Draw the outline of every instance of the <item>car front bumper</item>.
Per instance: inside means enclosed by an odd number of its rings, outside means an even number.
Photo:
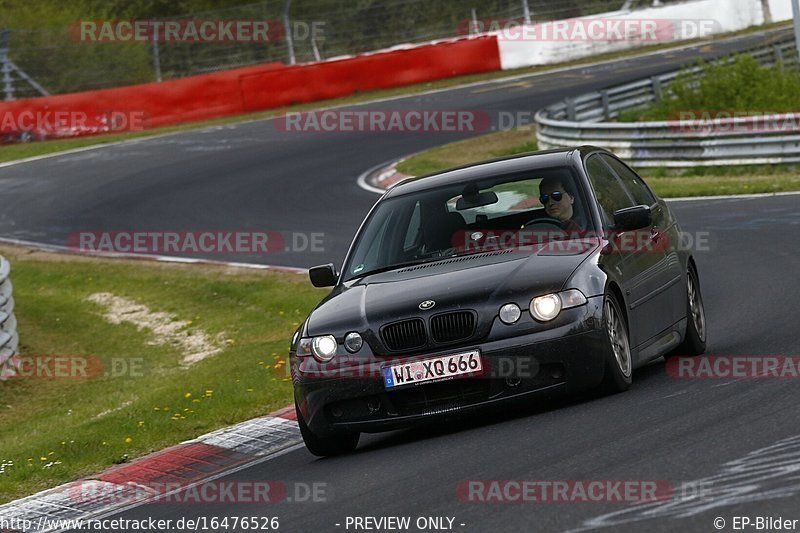
[[[570,310],[573,319],[554,328],[518,336],[456,347],[414,358],[422,359],[479,349],[485,372],[481,377],[461,377],[402,388],[386,390],[379,370],[390,359],[371,355],[368,361],[359,365],[357,372],[341,372],[333,378],[320,373],[304,372],[301,365],[293,371],[296,402],[310,430],[319,435],[341,432],[378,432],[404,427],[432,419],[455,417],[479,409],[540,394],[583,390],[598,385],[603,377],[605,356],[602,326],[602,297],[596,297],[580,308]]]

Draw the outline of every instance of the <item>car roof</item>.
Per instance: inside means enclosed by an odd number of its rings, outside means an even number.
[[[391,188],[386,195],[386,198],[419,192],[438,187],[466,182],[476,179],[491,177],[512,173],[571,164],[575,151],[581,154],[598,151],[608,152],[600,147],[588,146],[555,149],[519,154],[491,160],[481,161],[431,174],[418,177],[407,178]]]

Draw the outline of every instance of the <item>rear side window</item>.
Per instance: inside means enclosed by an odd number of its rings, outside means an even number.
[[[586,171],[595,192],[603,219],[604,226],[609,227],[613,222],[613,213],[621,209],[637,205],[616,176],[597,154],[589,156],[586,161]]]
[[[623,183],[635,200],[637,205],[643,205],[652,206],[655,202],[655,198],[641,178],[625,165],[615,158],[609,156],[603,155],[603,160],[608,163],[621,179]]]

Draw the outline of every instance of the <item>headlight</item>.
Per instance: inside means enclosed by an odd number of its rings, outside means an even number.
[[[361,348],[363,344],[363,340],[359,333],[355,332],[350,332],[345,336],[344,341],[344,345],[348,352],[353,353],[358,352]]]
[[[547,294],[547,295],[536,297],[531,300],[530,308],[530,312],[534,319],[544,322],[554,319],[559,313],[562,307],[561,300],[557,294]]]
[[[587,299],[579,289],[570,289],[556,294],[549,294],[537,297],[532,299],[530,305],[530,312],[534,319],[543,322],[549,321],[555,318],[559,314],[561,310],[580,306],[587,303]]]
[[[519,320],[521,313],[520,307],[513,303],[509,303],[502,306],[499,311],[499,317],[502,322],[506,324],[512,324]]]
[[[327,335],[325,336],[318,336],[313,338],[312,343],[312,351],[315,358],[322,362],[328,362],[336,355],[337,343],[335,337],[331,335]]]

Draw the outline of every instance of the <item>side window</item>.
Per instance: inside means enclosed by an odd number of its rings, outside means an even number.
[[[618,175],[635,200],[637,205],[645,205],[650,206],[655,203],[655,199],[650,191],[641,178],[625,165],[615,158],[609,156],[603,155],[603,160],[607,162]]]
[[[603,218],[604,226],[608,226],[613,223],[613,215],[617,210],[636,205],[630,195],[622,185],[619,180],[599,156],[596,154],[589,157],[586,161],[586,169],[588,176],[596,194]]]

